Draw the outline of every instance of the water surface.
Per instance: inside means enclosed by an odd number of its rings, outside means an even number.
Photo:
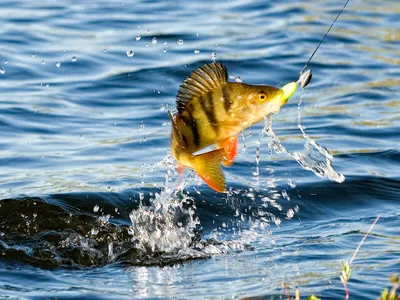
[[[278,86],[297,79],[299,72],[343,4],[339,1],[274,1],[257,2],[245,0],[216,3],[212,1],[134,1],[87,1],[79,5],[75,1],[5,1],[0,2],[0,186],[1,191],[0,212],[0,296],[5,299],[84,299],[203,298],[280,297],[282,280],[294,288],[299,287],[303,295],[314,293],[324,299],[337,299],[344,295],[340,280],[340,262],[350,259],[359,242],[378,214],[381,218],[355,258],[349,288],[354,299],[375,299],[383,288],[389,285],[388,276],[400,270],[400,211],[399,207],[400,169],[400,59],[400,7],[397,1],[352,0],[311,63],[314,78],[303,92],[299,90],[273,119],[272,127],[282,146],[292,153],[319,154],[307,148],[307,137],[332,154],[334,171],[346,177],[342,183],[329,180],[301,167],[296,157],[276,150],[266,134],[260,139],[263,124],[254,125],[240,136],[240,154],[232,167],[224,169],[229,189],[227,194],[216,194],[189,172],[183,190],[177,191],[175,162],[169,155],[170,126],[167,111],[175,109],[175,97],[180,84],[194,69],[215,59],[227,65],[231,80],[242,80],[246,83]],[[298,128],[299,112],[306,136]]]

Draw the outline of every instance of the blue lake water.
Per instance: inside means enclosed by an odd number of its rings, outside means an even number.
[[[345,294],[339,278],[341,271],[340,262],[349,260],[377,215],[381,217],[353,262],[349,288],[352,299],[376,299],[383,288],[390,285],[388,276],[400,271],[400,8],[398,1],[352,0],[311,62],[313,79],[305,91],[298,91],[273,119],[273,131],[284,147],[293,153],[303,153],[306,141],[298,126],[299,112],[306,135],[333,154],[332,167],[346,178],[342,183],[328,180],[302,168],[292,156],[274,150],[267,136],[260,138],[262,124],[254,125],[240,136],[239,154],[233,166],[224,169],[229,193],[216,194],[191,173],[186,172],[184,191],[174,191],[177,175],[175,162],[169,155],[170,125],[167,110],[175,110],[175,96],[182,81],[196,68],[215,59],[227,66],[230,78],[252,84],[282,85],[298,78],[299,72],[345,1],[184,1],[55,1],[1,0],[0,5],[0,191],[0,299],[189,299],[257,297],[263,299],[285,297],[281,282],[289,284],[291,293],[299,287],[303,296],[313,293],[324,299],[341,299]],[[261,151],[259,165],[256,158],[257,148]]]

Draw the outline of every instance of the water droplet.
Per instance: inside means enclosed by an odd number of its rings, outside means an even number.
[[[289,220],[293,218],[295,214],[294,210],[291,208],[289,209],[288,209],[286,218],[289,219]]]
[[[6,70],[2,67],[0,67],[0,74],[5,74],[6,72]]]
[[[183,40],[182,39],[178,39],[177,43],[178,45],[182,45],[183,44]]]
[[[103,52],[107,52],[107,49],[105,48],[104,47]]]
[[[147,43],[146,42],[145,47],[149,47],[149,43]]]
[[[288,183],[291,188],[295,188],[296,186],[296,184],[290,179],[288,179]]]
[[[141,38],[141,36],[139,35],[138,36],[137,34],[136,39],[138,42]]]
[[[152,39],[152,44],[156,44],[157,43],[157,39],[158,38],[154,37]]]
[[[139,193],[139,199],[141,203],[144,199],[144,193],[140,192]]]
[[[234,74],[235,75],[230,75],[229,77],[230,79],[234,79],[236,82],[241,83],[243,82],[243,79],[240,77]]]
[[[42,64],[44,65],[46,63],[45,60],[42,60]]]
[[[61,64],[58,60],[56,63],[56,67],[58,68],[62,65]]]
[[[151,30],[147,29],[147,33],[150,33],[150,31]]]
[[[290,197],[285,189],[281,191],[281,193],[284,199],[288,200],[289,202],[291,200]]]
[[[72,62],[76,62],[77,61],[77,57],[73,56],[71,60]]]
[[[8,64],[8,60],[6,60],[5,59],[4,64]]]
[[[195,55],[196,54],[200,53],[200,50],[196,49],[194,51]]]
[[[66,49],[63,49],[63,52],[66,52]]]
[[[215,60],[217,55],[214,51],[211,55],[213,60]]]
[[[98,212],[100,207],[97,205],[95,205],[93,209],[93,213],[94,211],[95,213]]]
[[[33,52],[32,57],[36,57],[36,54],[34,53]]]
[[[134,52],[131,50],[130,50],[126,52],[126,55],[129,57],[133,57],[134,56]]]
[[[163,52],[166,53],[167,51],[166,47],[165,49],[164,47]]]

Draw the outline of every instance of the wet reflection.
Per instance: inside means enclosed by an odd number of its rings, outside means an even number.
[[[168,298],[177,296],[177,287],[179,283],[176,278],[179,267],[164,267],[160,268],[156,267],[132,267],[127,270],[131,276],[132,284],[132,292],[135,297],[145,298],[162,297]]]

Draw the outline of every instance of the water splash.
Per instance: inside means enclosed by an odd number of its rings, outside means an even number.
[[[229,222],[224,222],[206,236],[201,236],[201,225],[196,212],[196,198],[203,193],[193,185],[193,194],[184,189],[191,183],[196,182],[203,184],[193,171],[187,171],[185,176],[177,181],[176,161],[169,152],[163,160],[152,165],[150,169],[161,168],[166,168],[165,182],[160,192],[152,195],[147,203],[141,201],[139,207],[130,213],[131,224],[129,231],[136,249],[152,258],[152,262],[159,263],[172,257],[176,260],[202,258],[237,251],[242,251],[246,249],[252,249],[250,243],[257,239],[261,231],[265,235],[270,223],[274,223],[278,226],[282,221],[268,210],[282,209],[277,202],[277,198],[282,196],[275,190],[268,192],[269,205],[255,206],[249,204],[261,199],[254,189],[244,190],[229,190],[225,200],[235,213],[234,218]]]
[[[305,130],[301,123],[301,111],[302,97],[301,95],[298,106],[298,126],[305,140],[304,148],[305,150],[301,152],[290,152],[283,146],[278,138],[273,131],[272,126],[272,116],[268,116],[265,120],[265,125],[263,129],[269,137],[269,149],[275,150],[275,153],[287,153],[297,161],[303,169],[311,171],[319,177],[324,178],[340,183],[344,182],[345,176],[335,171],[332,165],[333,157],[331,152],[326,148],[320,145],[314,140],[306,134]]]
[[[170,253],[177,252],[188,248],[192,242],[196,234],[196,228],[199,224],[199,220],[195,215],[195,207],[191,204],[193,199],[182,192],[186,184],[186,178],[182,179],[180,184],[176,184],[173,179],[177,174],[175,168],[175,160],[169,152],[163,160],[151,166],[151,172],[156,168],[166,168],[165,183],[160,193],[156,193],[150,200],[150,205],[143,205],[144,194],[140,200],[139,208],[132,211],[129,216],[132,224],[129,231],[135,244],[137,249],[146,253],[155,253],[159,252]]]
[[[186,197],[179,199],[174,191],[166,189],[155,195],[151,201],[149,206],[140,205],[138,209],[131,212],[130,217],[132,224],[131,228],[129,232],[133,237],[133,239],[136,243],[136,247],[142,251],[151,253],[158,252],[174,252],[187,249],[194,239],[196,226],[199,225],[198,218],[194,216],[194,210],[191,208],[185,208],[184,204],[190,202],[190,197]]]

